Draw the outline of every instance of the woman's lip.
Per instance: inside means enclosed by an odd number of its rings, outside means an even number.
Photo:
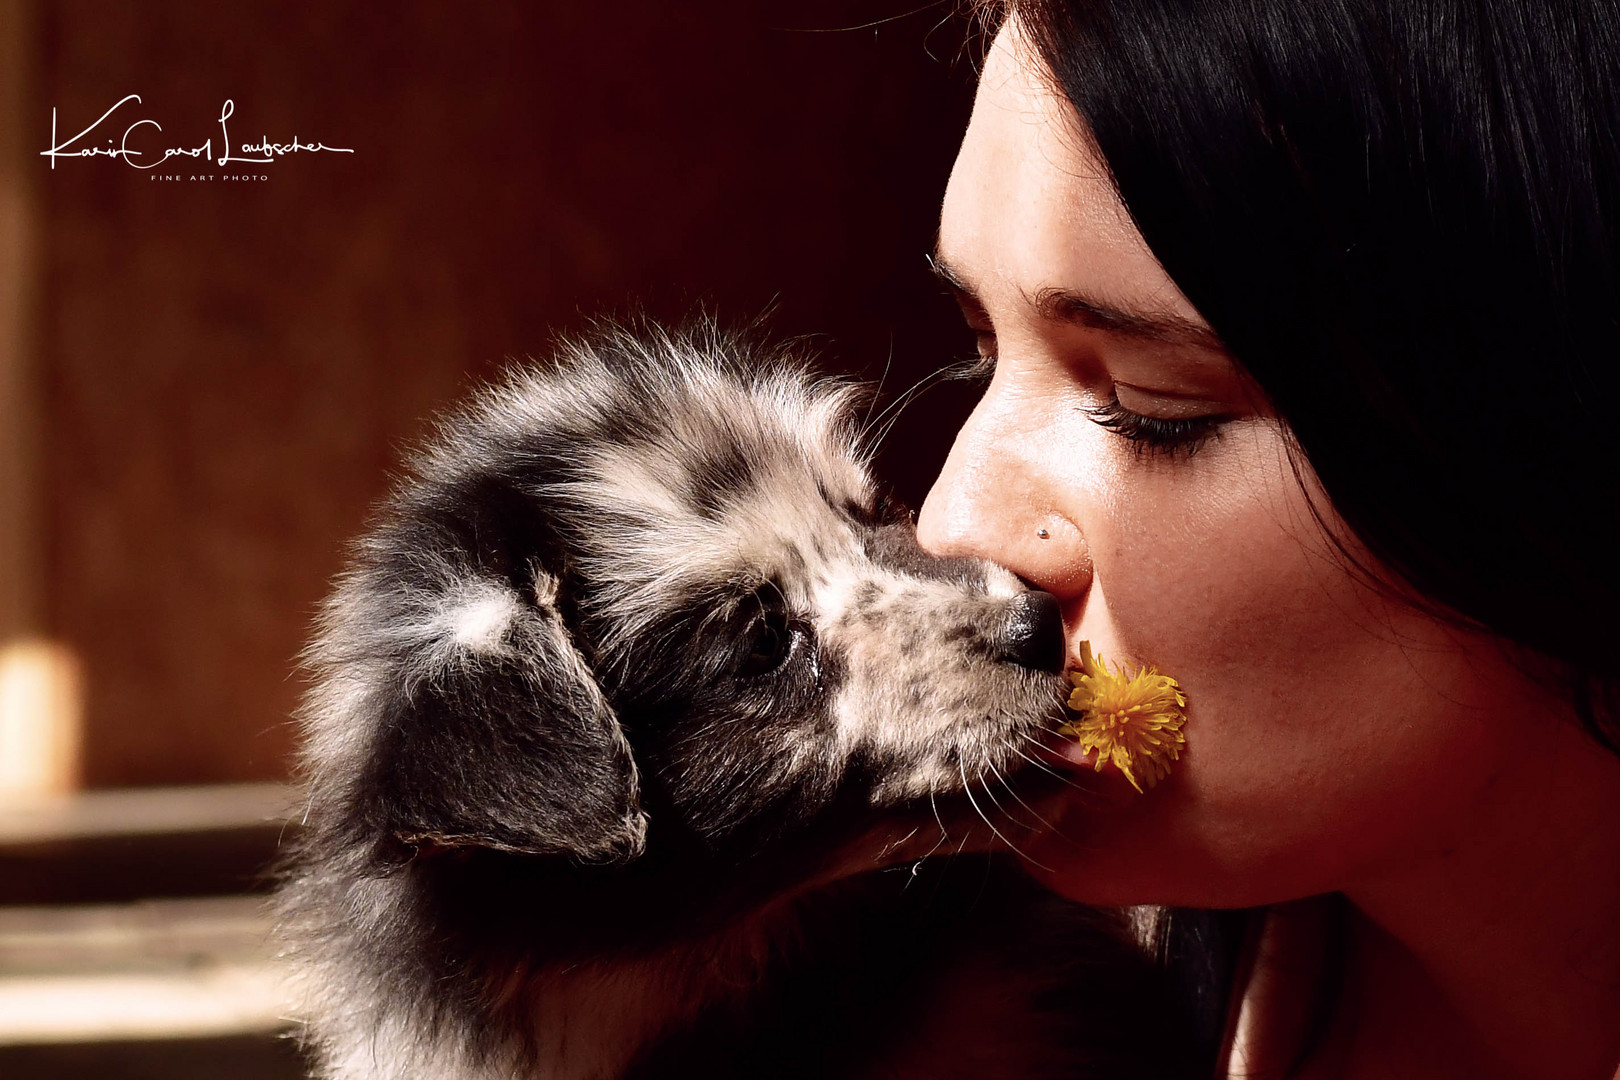
[[[1082,749],[1078,740],[1068,736],[1056,735],[1041,744],[1040,756],[1044,763],[1071,771],[1092,770],[1096,761],[1093,752]]]
[[[1090,751],[1082,750],[1078,740],[1072,736],[1053,734],[1043,745],[1043,757],[1048,758],[1048,763],[1071,771],[1093,770],[1095,757]],[[1080,658],[1070,655],[1067,660],[1063,673],[1064,699],[1068,696],[1066,690],[1070,685],[1069,673],[1081,670]],[[1064,708],[1062,712],[1062,721],[1079,720],[1079,714]]]

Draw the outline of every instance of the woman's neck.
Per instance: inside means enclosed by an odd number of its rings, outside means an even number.
[[[1527,719],[1520,767],[1495,778],[1469,817],[1441,849],[1358,882],[1344,891],[1353,906],[1345,992],[1337,1021],[1306,1075],[1350,1080],[1443,1077],[1611,1080],[1620,1064],[1620,758],[1597,748],[1571,724]]]

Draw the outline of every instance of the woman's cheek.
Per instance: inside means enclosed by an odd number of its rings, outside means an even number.
[[[1209,886],[1289,895],[1336,888],[1389,862],[1443,846],[1449,822],[1460,822],[1500,761],[1500,741],[1490,735],[1491,700],[1479,692],[1482,658],[1462,648],[1452,630],[1363,586],[1317,539],[1288,527],[1302,507],[1255,503],[1245,511],[1226,515],[1211,507],[1201,544],[1153,546],[1144,534],[1123,532],[1098,560],[1095,596],[1107,604],[1106,624],[1121,647],[1177,677],[1188,695],[1187,753],[1167,784],[1124,812],[1135,823],[1116,834],[1149,850],[1181,851],[1179,885],[1192,885],[1193,866],[1226,878]]]
[[[1234,459],[1236,449],[1220,443],[1211,451],[1176,460],[1139,454],[1127,446],[1103,447],[1092,457],[1100,466],[1090,481],[1076,478],[1075,489],[1090,493],[1076,513],[1091,550],[1095,577],[1082,630],[1096,633],[1097,644],[1122,657],[1157,664],[1179,679],[1192,680],[1252,663],[1254,647],[1267,648],[1280,636],[1292,636],[1313,614],[1323,595],[1302,540],[1280,525],[1292,512],[1276,498],[1274,485],[1253,483],[1253,466]]]
[[[1366,635],[1347,609],[1355,605],[1344,572],[1327,555],[1292,475],[1257,476],[1255,449],[1219,444],[1213,452],[1178,460],[1138,458],[1126,447],[1107,488],[1093,492],[1085,526],[1096,572],[1078,632],[1109,657],[1153,664],[1179,680],[1188,697],[1188,752],[1182,782],[1213,783],[1239,808],[1253,795],[1267,815],[1321,777],[1335,755],[1319,730],[1323,722],[1337,722],[1348,701],[1364,701],[1355,680],[1346,686],[1341,665],[1361,669],[1354,656]]]

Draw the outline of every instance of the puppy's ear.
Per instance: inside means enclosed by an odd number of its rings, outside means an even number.
[[[485,578],[453,585],[394,624],[382,669],[390,673],[370,690],[374,729],[356,806],[369,834],[396,842],[397,854],[444,848],[482,848],[599,863],[627,861],[641,852],[647,831],[632,754],[616,717],[556,608],[554,579],[541,572],[534,588],[521,591],[505,580]]]

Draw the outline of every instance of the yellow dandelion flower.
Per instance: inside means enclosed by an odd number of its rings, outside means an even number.
[[[1146,664],[1132,675],[1122,664],[1111,670],[1101,656],[1093,658],[1088,641],[1081,643],[1081,667],[1068,675],[1074,688],[1066,704],[1081,715],[1060,727],[1061,733],[1076,737],[1082,749],[1094,753],[1095,770],[1099,771],[1111,761],[1140,793],[1165,777],[1187,741],[1183,732],[1186,700],[1176,681]]]

